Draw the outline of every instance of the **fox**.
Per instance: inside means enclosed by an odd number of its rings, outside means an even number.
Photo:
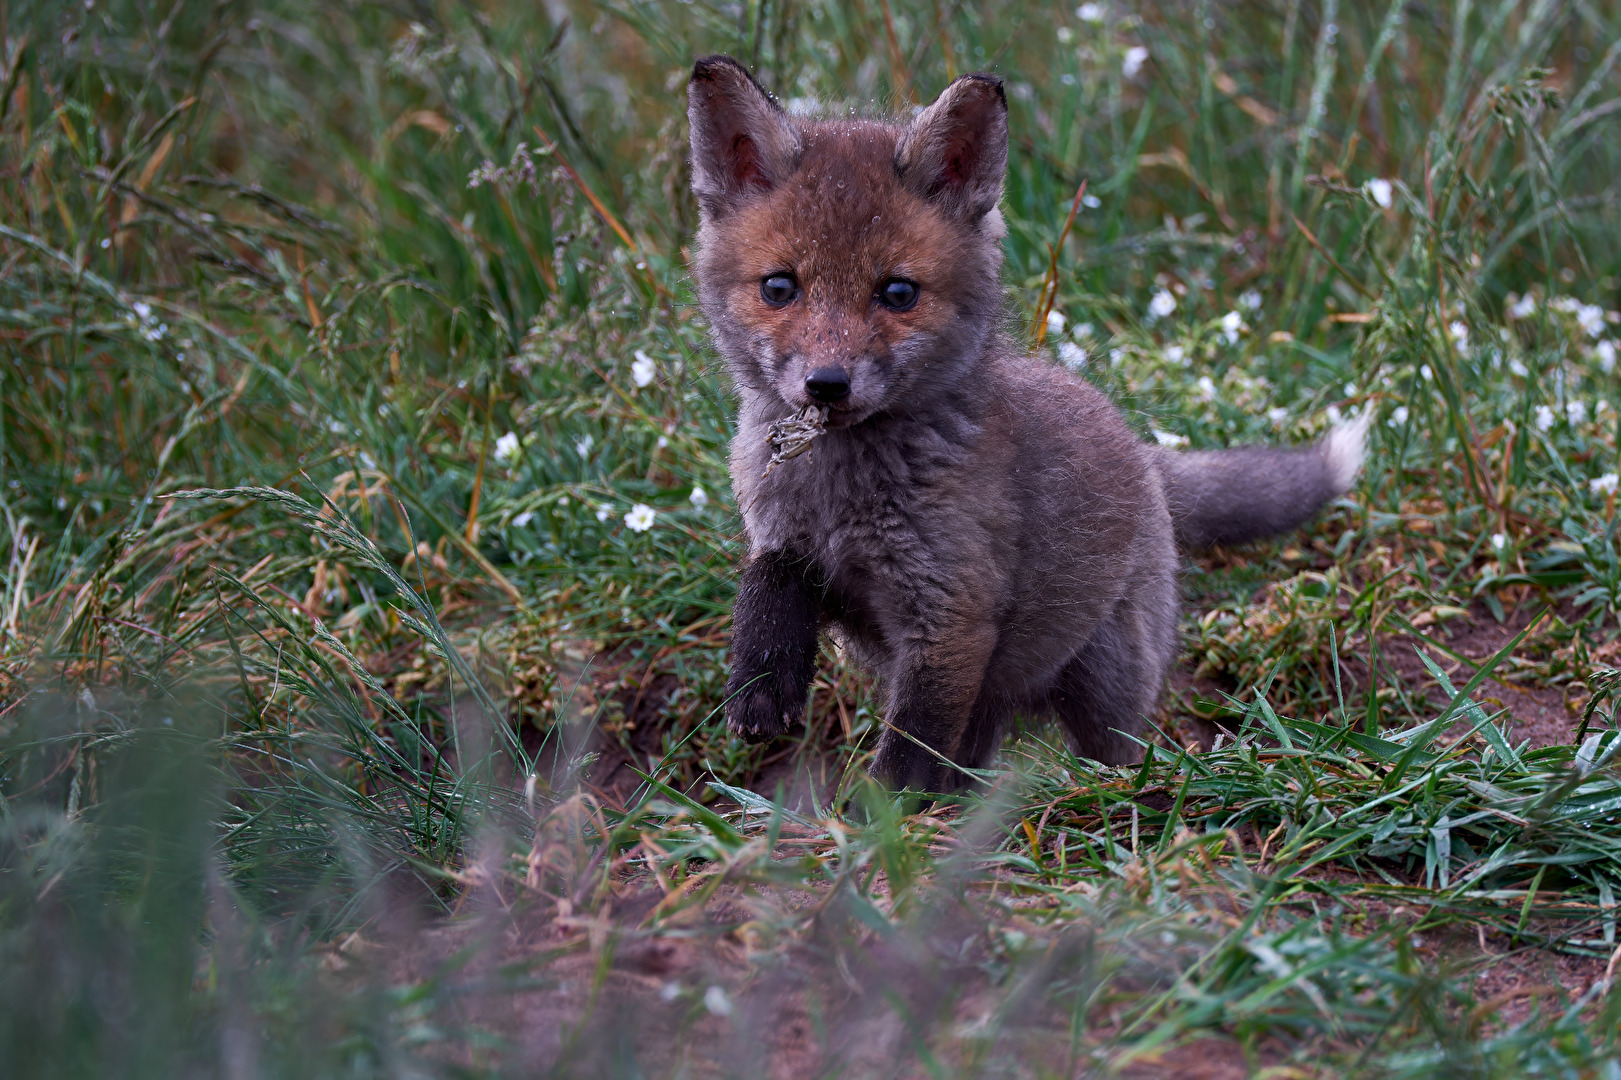
[[[1140,439],[1108,396],[1082,377],[1029,354],[1009,331],[1000,278],[1004,224],[998,208],[1009,149],[1009,115],[1002,78],[983,71],[958,77],[912,119],[789,115],[737,59],[718,54],[696,60],[688,86],[691,188],[700,212],[691,265],[700,309],[735,388],[738,408],[728,464],[747,547],[735,600],[724,711],[727,728],[745,741],[771,740],[804,718],[823,632],[879,681],[884,719],[869,772],[892,789],[944,793],[964,786],[990,764],[1015,716],[1056,719],[1075,754],[1109,765],[1140,760],[1144,732],[1178,651],[1180,551],[1253,540],[1293,530],[1352,487],[1362,465],[1366,419],[1339,424],[1315,445],[1178,452]],[[817,417],[809,451],[792,458],[773,452],[782,423],[796,417]]]

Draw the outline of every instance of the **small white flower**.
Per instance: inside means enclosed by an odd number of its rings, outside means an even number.
[[[1238,299],[1239,305],[1248,310],[1254,311],[1259,310],[1263,302],[1262,294],[1254,289],[1248,289]]]
[[[1141,46],[1133,46],[1126,51],[1122,64],[1122,74],[1127,79],[1132,79],[1137,76],[1150,56],[1148,48]]]
[[[141,301],[134,302],[132,307],[137,317],[140,321],[145,322],[151,319],[152,308],[148,303]]]
[[[1211,377],[1207,375],[1200,377],[1197,383],[1197,387],[1199,391],[1201,400],[1206,401],[1211,401],[1215,399],[1217,394],[1216,387]]]
[[[1073,31],[1067,26],[1059,26],[1055,32],[1056,39],[1062,44],[1069,44],[1073,39]]]
[[[1499,532],[1493,534],[1490,541],[1492,548],[1499,552],[1503,551],[1507,543],[1507,536],[1503,533]]]
[[[1421,366],[1419,373],[1424,380],[1429,381],[1433,380],[1433,372],[1429,365],[1426,364]]]
[[[1600,399],[1596,404],[1594,410],[1594,419],[1600,421],[1614,414],[1613,406],[1605,399]]]
[[[733,1006],[723,988],[718,985],[711,985],[705,992],[703,999],[704,1007],[712,1014],[718,1016],[727,1016],[732,1012]]]
[[[1083,22],[1100,23],[1104,21],[1106,16],[1106,7],[1103,3],[1090,2],[1082,4],[1076,8],[1075,13],[1076,17]]]
[[[1585,403],[1581,401],[1568,401],[1565,407],[1567,422],[1573,426],[1579,426],[1585,424],[1587,420],[1587,408]]]
[[[636,503],[624,517],[625,525],[633,531],[638,533],[647,531],[654,525],[655,511],[645,503]]]
[[[701,509],[707,505],[709,501],[709,497],[706,491],[700,486],[694,486],[689,497],[691,504],[696,508]]]
[[[1046,325],[1048,334],[1057,335],[1062,333],[1067,323],[1067,317],[1061,312],[1053,309],[1046,317]]]
[[[360,451],[358,457],[361,465],[367,469],[376,469],[376,461],[367,451]]]
[[[634,361],[632,365],[632,376],[636,387],[646,387],[653,381],[657,370],[655,362],[643,351],[639,349],[634,352]]]
[[[1183,346],[1177,345],[1167,347],[1165,355],[1167,360],[1173,363],[1181,365],[1186,365],[1187,361],[1186,352]]]
[[[656,449],[664,449],[668,447],[669,441],[667,437],[661,434],[656,440]]]
[[[1516,357],[1511,357],[1508,362],[1508,366],[1511,372],[1518,377],[1524,378],[1528,376],[1528,370],[1522,361]]]
[[[498,438],[494,452],[494,457],[497,462],[503,464],[508,464],[516,458],[520,449],[519,437],[514,432],[507,432]]]
[[[1408,407],[1404,405],[1399,405],[1392,411],[1389,422],[1393,426],[1402,426],[1407,423],[1410,415]]]
[[[586,433],[574,443],[574,447],[578,455],[583,459],[589,456],[594,444],[594,439],[592,435]]]
[[[1448,325],[1448,333],[1454,344],[1461,350],[1467,348],[1469,341],[1469,327],[1461,321],[1454,321]]]
[[[599,522],[606,522],[614,511],[610,505],[604,504],[596,511],[596,517]]]
[[[1109,357],[1111,365],[1118,365],[1124,359],[1125,353],[1124,349],[1116,347],[1110,350]]]
[[[1618,475],[1614,472],[1610,472],[1593,479],[1589,483],[1589,487],[1592,492],[1599,495],[1607,495],[1616,493],[1618,485]]]
[[[1565,296],[1558,296],[1549,301],[1549,305],[1551,309],[1567,313],[1574,313],[1581,307],[1580,302],[1573,297]]]
[[[1341,410],[1335,405],[1330,405],[1326,407],[1325,414],[1331,425],[1338,426],[1342,420]]]
[[[1288,410],[1280,406],[1268,408],[1266,415],[1270,423],[1274,426],[1280,426],[1284,423],[1288,416]]]
[[[1082,197],[1082,206],[1089,209],[1095,209],[1101,207],[1101,199],[1097,196],[1091,194],[1087,194]]]
[[[1059,344],[1057,351],[1059,361],[1067,368],[1077,371],[1084,367],[1088,359],[1088,353],[1084,348],[1072,342],[1066,341]]]
[[[1160,289],[1153,297],[1148,306],[1149,315],[1155,319],[1169,317],[1176,309],[1177,304],[1175,298],[1168,290]]]
[[[1393,204],[1394,185],[1390,180],[1382,178],[1375,178],[1367,181],[1364,186],[1364,191],[1379,208],[1389,209]]]
[[[1232,310],[1222,317],[1221,324],[1221,332],[1228,345],[1236,345],[1242,331],[1246,328],[1241,314],[1236,310]]]
[[[1154,427],[1151,431],[1153,437],[1159,445],[1166,447],[1179,447],[1187,445],[1190,440],[1185,436],[1168,432]]]
[[[660,1000],[667,1003],[675,1000],[682,994],[682,986],[680,982],[675,980],[671,980],[662,987],[659,994]]]
[[[1538,405],[1535,410],[1535,425],[1539,431],[1546,432],[1552,427],[1555,417],[1553,409],[1546,405]]]
[[[1615,371],[1617,356],[1617,346],[1614,340],[1607,339],[1596,343],[1594,350],[1595,357],[1602,371],[1607,375],[1611,374]]]
[[[1597,337],[1604,332],[1606,323],[1603,309],[1597,305],[1582,305],[1577,309],[1576,316],[1579,327],[1590,337]]]
[[[524,511],[513,518],[510,525],[515,528],[525,528],[533,519],[535,514],[531,511]]]
[[[1089,322],[1084,322],[1077,325],[1072,335],[1078,339],[1086,339],[1094,336],[1094,326]]]
[[[1507,309],[1506,314],[1510,320],[1521,320],[1534,314],[1536,309],[1536,301],[1533,294],[1527,292],[1526,294],[1513,301]]]

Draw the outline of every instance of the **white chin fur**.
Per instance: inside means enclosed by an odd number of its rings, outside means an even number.
[[[1361,416],[1336,424],[1321,444],[1335,492],[1342,494],[1352,487],[1363,464],[1366,434],[1372,419],[1373,408],[1365,406]]]

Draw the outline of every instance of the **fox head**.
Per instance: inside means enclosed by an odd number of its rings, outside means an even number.
[[[811,120],[791,117],[729,56],[699,59],[688,87],[693,186],[702,213],[695,270],[701,302],[735,378],[745,390],[775,395],[795,410],[815,403],[829,407],[829,427],[851,426],[881,413],[906,413],[936,394],[962,387],[999,320],[1002,219],[996,209],[1008,152],[1007,108],[1001,79],[984,73],[960,77],[909,124],[846,118]]]

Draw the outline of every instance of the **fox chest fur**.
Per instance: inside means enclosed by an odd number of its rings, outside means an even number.
[[[735,607],[726,721],[743,738],[774,738],[802,717],[821,632],[828,629],[881,677],[887,717],[871,768],[890,784],[943,791],[989,760],[1008,721],[1017,711],[1059,719],[1078,752],[1107,761],[1130,760],[1175,651],[1177,544],[1242,539],[1294,526],[1349,484],[1360,455],[1360,434],[1297,451],[1257,449],[1172,456],[1135,438],[1116,408],[1088,382],[1022,354],[1002,331],[1001,219],[996,207],[1007,156],[1007,106],[996,76],[965,75],[910,122],[789,118],[735,60],[714,56],[697,62],[689,89],[693,182],[702,217],[694,266],[701,303],[740,397],[731,476],[750,546]],[[808,454],[770,466],[770,425],[815,406],[826,423]]]

